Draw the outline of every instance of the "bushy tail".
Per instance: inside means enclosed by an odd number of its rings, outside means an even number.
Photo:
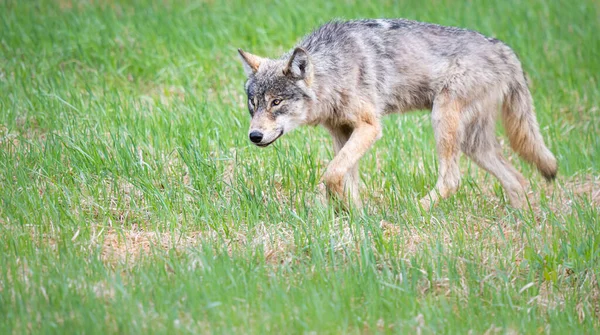
[[[557,162],[554,156],[546,146],[539,130],[539,126],[534,111],[532,98],[526,83],[514,83],[509,88],[508,92],[505,97],[502,110],[502,119],[512,148],[523,158],[537,167],[546,180],[551,181],[556,177],[558,167]]]

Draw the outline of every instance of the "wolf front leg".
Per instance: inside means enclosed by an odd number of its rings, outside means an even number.
[[[359,164],[358,162],[353,165],[345,176],[343,181],[344,193],[349,195],[353,202],[358,207],[360,207],[359,186],[359,181],[358,168]],[[338,154],[348,141],[354,130],[351,126],[339,126],[337,127],[332,127],[328,129],[333,139],[334,157]]]
[[[329,199],[346,205],[347,196],[348,192],[353,203],[357,208],[361,207],[360,200],[358,194],[358,163],[361,158],[381,135],[381,127],[378,119],[370,115],[352,128],[337,128],[331,131],[334,141],[334,147],[336,150],[336,155],[329,164],[324,176],[326,186]]]

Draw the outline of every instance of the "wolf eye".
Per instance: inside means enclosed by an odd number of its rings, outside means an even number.
[[[275,106],[279,105],[282,101],[281,99],[275,99],[272,101],[272,105]]]

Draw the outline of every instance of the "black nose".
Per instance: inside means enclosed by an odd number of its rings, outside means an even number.
[[[263,137],[263,135],[261,132],[257,131],[252,131],[249,135],[250,140],[254,143],[260,143]]]

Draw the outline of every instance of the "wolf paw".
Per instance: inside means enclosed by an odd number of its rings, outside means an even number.
[[[421,199],[420,198],[419,203],[420,207],[425,210],[429,210],[431,207],[432,202],[430,198],[429,197],[425,197]]]

